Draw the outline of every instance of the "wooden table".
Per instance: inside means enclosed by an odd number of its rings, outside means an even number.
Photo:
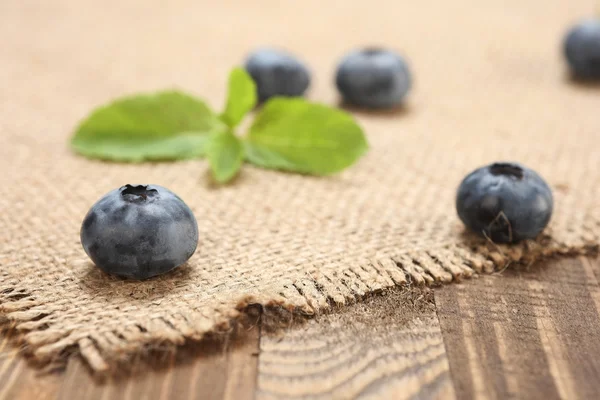
[[[99,383],[91,378],[86,368],[77,357],[70,360],[65,370],[44,375],[30,366],[6,341],[0,344],[0,399],[212,399],[339,398],[434,399],[507,398],[538,399],[600,399],[600,263],[597,259],[583,258],[554,260],[526,268],[508,268],[504,272],[434,289],[398,289],[305,322],[290,321],[291,329],[280,335],[261,333],[260,322],[250,328],[243,339],[223,344],[206,343],[184,348],[187,361],[181,361],[173,354],[164,355],[160,364],[167,367],[135,372],[133,376]]]

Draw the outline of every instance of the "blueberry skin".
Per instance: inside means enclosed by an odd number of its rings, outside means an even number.
[[[347,54],[338,65],[335,81],[338,90],[343,98],[347,103],[362,107],[374,109],[389,108],[400,105],[412,86],[412,80],[409,68],[403,57],[389,50],[373,48],[369,48]]]
[[[84,219],[80,233],[81,242],[85,251],[95,264],[107,273],[134,279],[144,279],[165,273],[187,261],[195,251],[198,243],[198,229],[196,220],[190,208],[175,194],[162,186],[154,185],[126,185],[108,193],[93,205]]]
[[[574,77],[582,79],[600,79],[600,19],[589,19],[581,21],[568,32],[564,41],[564,53],[572,73]]]
[[[310,72],[302,62],[286,52],[281,50],[269,49],[259,49],[249,55],[246,61],[245,66],[246,71],[251,75],[256,84],[259,101],[263,102],[270,98],[275,96],[296,97],[303,96],[310,84]]]
[[[550,188],[544,180],[534,171],[518,163],[512,163],[502,162],[493,164],[477,169],[465,177],[458,189],[456,200],[456,209],[461,220],[468,228],[479,235],[486,236],[496,243],[512,243],[527,239],[533,239],[546,227],[550,220],[553,209],[553,196]]]

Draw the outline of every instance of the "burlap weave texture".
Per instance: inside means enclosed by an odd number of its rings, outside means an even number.
[[[95,370],[109,369],[115,360],[154,344],[184,342],[224,328],[250,303],[277,306],[308,315],[400,283],[436,284],[504,267],[508,261],[530,262],[542,255],[583,252],[597,247],[600,237],[600,148],[600,88],[573,84],[566,77],[559,50],[561,37],[567,25],[592,11],[591,1],[480,1],[474,0],[401,2],[393,1],[187,1],[22,1],[0,3],[0,166],[0,312],[23,333],[27,346],[38,359],[58,358],[64,349],[76,347]],[[120,95],[177,86],[204,97],[217,109],[224,103],[226,75],[253,48],[265,45],[285,46],[306,61],[314,73],[310,98],[333,105],[337,99],[332,83],[335,64],[344,52],[357,46],[379,44],[403,51],[410,61],[416,84],[405,109],[387,113],[355,113],[367,134],[371,149],[366,157],[342,174],[327,178],[315,178],[245,167],[236,182],[220,189],[209,184],[206,161],[129,165],[91,161],[73,154],[66,145],[76,123],[94,107]],[[79,242],[79,228],[86,211],[102,194],[126,183],[156,183],[170,188],[188,203],[198,219],[200,240],[197,252],[186,265],[165,276],[142,282],[123,281],[103,274],[88,261]],[[454,194],[461,177],[476,167],[497,160],[518,160],[540,172],[554,189],[556,211],[550,226],[540,240],[510,247],[493,245],[465,234],[454,210]]]

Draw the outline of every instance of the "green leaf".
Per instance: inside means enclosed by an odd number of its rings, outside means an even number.
[[[212,136],[207,148],[207,157],[215,180],[220,183],[225,183],[234,177],[240,169],[244,159],[244,148],[241,140],[230,131],[216,133]]]
[[[319,175],[328,175],[340,171],[356,162],[368,149],[368,144],[361,128],[354,120],[351,115],[341,110],[295,98],[273,98],[268,102],[257,116],[247,137],[246,154],[248,161],[261,167]]]
[[[245,152],[246,154],[246,159],[253,164],[263,168],[278,169],[290,171],[294,171],[295,164],[287,160],[281,155],[259,144],[248,142],[250,141],[244,141]]]
[[[224,125],[204,102],[184,93],[176,91],[164,91],[153,94],[142,94],[119,99],[92,112],[90,116],[81,123],[71,141],[72,148],[79,153],[88,157],[114,161],[134,162],[185,159],[203,156],[209,138],[212,133],[226,129]]]
[[[248,73],[243,69],[238,67],[232,70],[229,77],[227,104],[221,118],[229,127],[233,128],[239,124],[247,113],[253,109],[257,102],[257,97],[256,84]]]

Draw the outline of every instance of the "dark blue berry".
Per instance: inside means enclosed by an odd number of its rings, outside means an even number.
[[[83,222],[80,234],[83,248],[95,264],[107,273],[129,278],[144,279],[165,273],[187,261],[195,251],[198,241],[198,230],[196,220],[191,210],[177,195],[165,188],[157,185],[126,185],[118,189],[112,191],[103,197],[90,209]]]
[[[503,163],[493,164],[477,169],[465,177],[459,187],[456,199],[456,209],[461,220],[469,229],[478,234],[484,236],[497,243],[511,243],[534,238],[544,229],[550,220],[553,208],[553,199],[551,190],[545,181],[534,171],[517,163]]]
[[[336,75],[336,85],[343,98],[347,103],[367,108],[389,108],[400,105],[411,88],[411,75],[407,64],[403,57],[389,50],[379,49],[374,48],[351,52],[343,58],[338,67]]]
[[[259,49],[253,53],[247,58],[245,66],[246,71],[251,75],[256,84],[259,101],[263,102],[271,97],[277,96],[294,97],[302,96],[310,85],[310,73],[306,66],[300,61],[286,52],[280,50],[270,49]]]
[[[573,76],[582,79],[600,79],[600,19],[588,19],[582,21],[571,29],[566,36],[564,43],[564,52]]]

